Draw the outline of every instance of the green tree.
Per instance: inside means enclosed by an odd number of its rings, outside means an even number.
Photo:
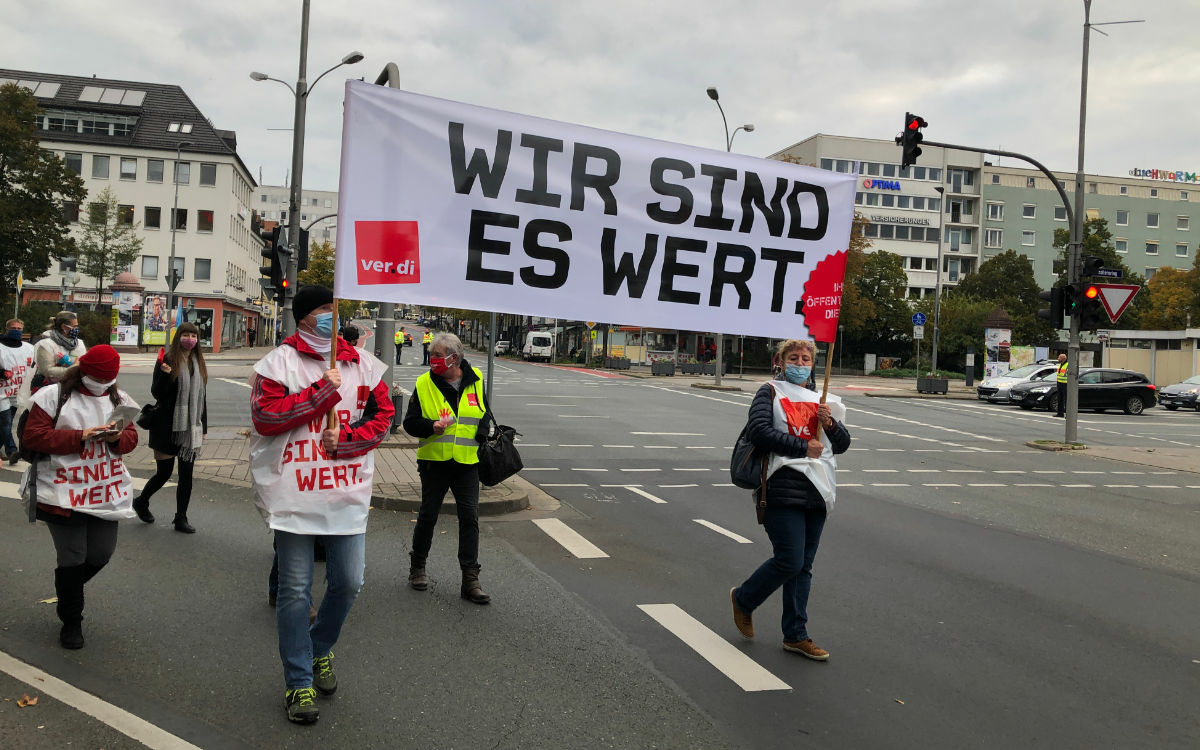
[[[1096,218],[1085,221],[1081,256],[1093,256],[1101,258],[1103,268],[1120,269],[1123,273],[1121,283],[1144,286],[1145,278],[1126,265],[1121,255],[1117,253],[1106,220],[1102,218]],[[1119,328],[1136,329],[1140,327],[1140,320],[1148,302],[1147,295],[1140,293],[1119,320]],[[1063,262],[1064,271],[1058,275],[1057,285],[1066,283],[1067,251],[1070,234],[1068,229],[1055,229],[1053,246],[1060,249],[1059,257]]]
[[[873,352],[886,355],[903,354],[906,350],[909,342],[912,309],[905,297],[908,281],[901,256],[887,251],[877,251],[865,255],[861,272],[853,278],[847,273],[847,286],[854,285],[860,298],[870,303],[864,317],[857,321],[853,330],[847,328],[844,333],[850,345],[855,347],[854,351]]]
[[[332,289],[334,282],[334,264],[335,252],[332,244],[327,240],[320,243],[312,240],[310,248],[308,267],[297,275],[298,285],[319,285]],[[351,300],[338,300],[338,308],[337,313],[340,324],[344,324],[349,322],[362,305],[361,301]]]
[[[1147,297],[1145,307],[1141,318],[1142,328],[1154,330],[1176,330],[1184,328],[1188,319],[1189,312],[1196,313],[1195,298],[1190,271],[1183,271],[1169,267],[1162,267],[1146,284],[1145,291],[1139,294]]]
[[[142,252],[143,240],[136,235],[138,224],[134,222],[131,207],[120,207],[117,194],[110,188],[106,187],[96,196],[96,200],[88,204],[85,220],[82,225],[82,235],[79,241],[79,270],[95,278],[98,292],[102,291],[106,281],[131,264]]]
[[[991,303],[989,310],[997,306],[1005,309],[1013,319],[1013,341],[1025,345],[1046,345],[1057,339],[1056,328],[1048,321],[1037,317],[1037,310],[1044,306],[1038,295],[1041,290],[1036,282],[1032,265],[1028,257],[1010,249],[985,261],[975,273],[967,276],[943,297],[943,304],[952,296],[966,296],[978,301]]]
[[[864,236],[864,229],[870,222],[862,215],[856,212],[852,227],[846,263],[845,280],[839,317],[839,325],[843,326],[844,335],[856,338],[860,337],[869,330],[868,322],[875,312],[875,307],[871,299],[865,297],[858,284],[853,281],[862,278],[867,255],[872,245],[870,240]]]
[[[68,170],[64,161],[50,152],[40,148],[35,123],[40,110],[31,92],[14,84],[0,85],[0,287],[4,293],[3,299],[11,299],[19,270],[29,280],[41,278],[49,271],[52,258],[70,257],[76,255],[76,245],[69,233],[69,222],[63,211],[62,203],[82,204],[88,194],[80,177]]]

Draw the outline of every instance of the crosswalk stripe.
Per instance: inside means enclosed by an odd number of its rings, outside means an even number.
[[[666,504],[667,501],[657,497],[635,486],[627,485],[627,489],[657,504]]]
[[[732,539],[740,544],[752,544],[753,541],[726,529],[714,523],[701,519],[693,519],[693,521],[716,532]]]
[[[790,686],[759,665],[739,650],[674,604],[643,604],[639,608],[745,691],[790,690]]]
[[[550,518],[548,519],[534,519],[533,523],[577,558],[605,558],[609,556],[559,519]]]

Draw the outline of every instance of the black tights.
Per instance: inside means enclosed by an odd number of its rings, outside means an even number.
[[[186,461],[179,459],[179,476],[176,494],[177,516],[186,517],[191,495],[194,461]],[[159,490],[171,477],[175,460],[173,455],[161,460],[156,460],[157,470],[154,476],[148,480],[140,494],[140,498],[147,503],[153,494]]]

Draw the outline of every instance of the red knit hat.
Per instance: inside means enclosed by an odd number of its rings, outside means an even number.
[[[116,379],[119,371],[120,359],[118,352],[108,344],[102,344],[89,349],[79,360],[79,365],[82,373],[100,382],[108,382]]]

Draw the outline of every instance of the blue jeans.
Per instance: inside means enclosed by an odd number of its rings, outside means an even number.
[[[342,627],[362,586],[365,561],[365,534],[323,537],[326,548],[326,590],[315,621],[310,627],[308,620],[312,583],[315,536],[290,533],[276,530],[275,534],[279,567],[279,586],[277,604],[277,624],[280,656],[283,663],[286,688],[293,689],[312,686],[312,661],[314,657],[327,655],[337,641]]]
[[[773,557],[764,562],[733,594],[738,607],[746,613],[754,612],[777,588],[783,587],[783,604],[782,627],[784,640],[790,642],[800,641],[809,637],[806,629],[807,617],[806,609],[811,586],[811,571],[826,518],[825,510],[810,510],[794,506],[768,506],[764,520],[764,527],[772,543]]]
[[[8,454],[16,452],[17,448],[13,436],[13,421],[16,410],[16,406],[0,411],[0,444]]]

